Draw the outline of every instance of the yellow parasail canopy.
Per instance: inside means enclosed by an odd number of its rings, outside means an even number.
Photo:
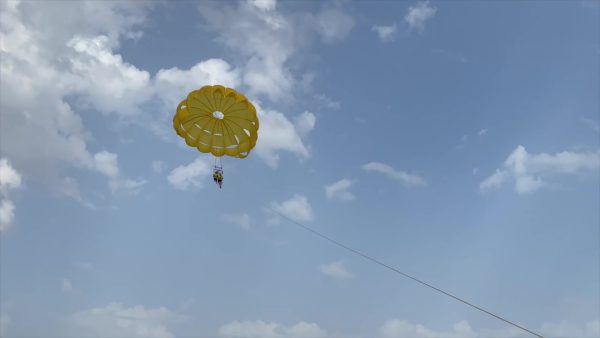
[[[213,154],[218,157],[225,155],[241,158],[245,158],[256,144],[258,135],[259,123],[255,107],[248,100],[245,96],[230,88],[216,85],[214,86],[205,86],[189,93],[187,97],[178,105],[176,113],[173,119],[173,125],[178,135],[185,139],[187,145],[197,148],[200,152]]]

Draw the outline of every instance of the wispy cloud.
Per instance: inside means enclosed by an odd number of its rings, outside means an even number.
[[[146,181],[142,179],[135,180],[127,178],[121,176],[118,164],[118,155],[107,151],[100,151],[93,156],[93,165],[94,169],[107,177],[109,181],[108,183],[109,187],[112,192],[124,191],[128,193],[134,194],[138,193],[142,186],[146,184]]]
[[[460,150],[465,148],[467,144],[468,140],[468,135],[462,135],[460,139],[460,143],[455,147],[455,149]]]
[[[434,49],[433,51],[436,53],[446,57],[449,59],[463,63],[467,63],[467,58],[461,53],[456,51],[452,51],[443,49]]]
[[[343,261],[337,261],[339,262],[334,262],[327,264],[319,265],[319,269],[321,273],[331,278],[338,279],[348,279],[354,277],[346,268]]]
[[[81,293],[80,290],[74,287],[71,280],[67,278],[63,278],[62,280],[61,287],[62,291],[67,294],[73,295],[77,295]]]
[[[580,117],[580,121],[583,123],[592,130],[597,133],[600,133],[600,126],[598,122],[598,121],[585,117]]]
[[[94,267],[92,263],[83,261],[77,261],[72,264],[81,270],[90,271],[94,270]]]
[[[164,162],[157,160],[158,161],[153,161],[151,165],[154,172],[158,174],[161,173],[164,169]]]
[[[459,138],[459,143],[455,146],[454,150],[461,150],[466,148],[469,142],[470,137],[468,134],[464,134]],[[488,133],[488,129],[483,128],[477,131],[476,135],[478,138],[482,138],[484,136]]]
[[[304,337],[309,338],[314,338],[327,337],[328,333],[315,323],[302,322],[292,325],[287,325],[275,322],[266,322],[261,320],[249,321],[240,321],[236,320],[222,326],[218,332],[220,336],[225,337],[252,338],[250,337],[279,338]]]
[[[436,15],[437,9],[435,6],[430,6],[429,1],[422,1],[413,6],[410,6],[407,13],[404,18],[405,22],[408,23],[409,30],[414,31],[421,33],[424,31],[426,22],[432,19]]]
[[[396,23],[394,23],[390,25],[373,25],[372,30],[376,32],[379,38],[382,42],[387,42],[392,41],[395,37],[398,31],[398,27]]]
[[[377,172],[383,174],[389,178],[394,180],[400,183],[406,187],[413,187],[422,186],[426,185],[426,181],[421,177],[417,175],[408,173],[404,171],[400,170],[396,170],[392,167],[386,164],[378,162],[371,162],[362,166],[363,170],[368,171]]]
[[[266,209],[272,213],[274,211],[283,215],[289,218],[299,222],[305,222],[314,220],[314,215],[311,207],[306,197],[298,194],[295,194],[293,197],[285,201],[281,202],[271,201],[270,208]],[[274,221],[279,217],[276,214],[275,219],[271,219]]]
[[[227,214],[223,215],[223,218],[225,222],[231,223],[237,225],[241,228],[246,231],[251,230],[252,226],[252,224],[251,219],[249,215],[245,213],[241,214]]]
[[[66,177],[59,183],[58,191],[65,196],[69,197],[80,203],[82,205],[90,209],[96,209],[96,205],[88,200],[87,198],[83,197],[80,191],[79,186],[79,182],[74,178],[70,177]]]
[[[355,182],[349,179],[344,178],[332,184],[325,187],[326,199],[353,200],[357,198],[348,190]]]
[[[429,1],[422,1],[412,6],[409,6],[402,22],[394,22],[390,24],[377,24],[372,26],[370,30],[375,31],[381,42],[389,42],[394,40],[400,31],[399,24],[407,26],[406,34],[409,34],[414,31],[421,33],[425,30],[426,22],[432,19],[437,14],[437,7],[429,5]],[[455,53],[439,49],[434,50],[434,51],[458,60],[462,62],[466,62],[466,58],[459,53]]]
[[[319,101],[323,103],[325,107],[333,110],[337,110],[341,108],[341,102],[333,99],[324,94],[315,94],[314,97]]]

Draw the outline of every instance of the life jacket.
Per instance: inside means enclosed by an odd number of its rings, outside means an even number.
[[[223,176],[221,172],[219,171],[215,171],[213,174],[213,179],[218,180],[222,180],[223,178]]]

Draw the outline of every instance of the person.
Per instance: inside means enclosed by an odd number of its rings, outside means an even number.
[[[223,174],[221,169],[215,169],[213,173],[213,179],[219,186],[220,189],[222,186],[223,178]]]

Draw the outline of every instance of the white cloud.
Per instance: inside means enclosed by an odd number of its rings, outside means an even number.
[[[148,12],[155,4],[140,2],[59,2],[35,4],[27,2],[1,2],[0,41],[2,60],[0,67],[0,86],[4,89],[0,109],[2,113],[0,152],[10,158],[24,175],[44,182],[86,206],[94,206],[81,195],[77,181],[64,175],[64,169],[75,168],[95,171],[107,177],[109,188],[114,192],[122,190],[135,194],[146,182],[142,179],[126,178],[119,170],[116,154],[105,150],[98,152],[90,150],[91,133],[84,126],[79,109],[95,110],[103,114],[113,114],[125,122],[143,126],[166,138],[176,138],[164,125],[170,120],[176,105],[183,99],[182,94],[206,84],[220,83],[230,87],[247,86],[251,95],[266,95],[271,101],[292,97],[297,81],[290,65],[291,60],[312,44],[313,37],[320,36],[326,41],[345,39],[354,24],[353,18],[338,9],[328,8],[316,13],[278,13],[275,1],[259,0],[234,5],[202,3],[201,13],[209,27],[218,34],[218,41],[238,52],[243,64],[239,68],[219,59],[204,60],[186,70],[172,68],[159,70],[154,77],[147,71],[127,62],[116,51],[122,39],[139,39]],[[256,152],[270,167],[277,168],[280,152],[287,151],[306,159],[311,154],[303,139],[315,127],[316,117],[307,111],[296,118],[288,118],[282,112],[260,108],[261,128]],[[43,106],[31,98],[44,98]],[[237,19],[231,24],[231,16]]]
[[[311,112],[305,112],[296,118],[296,126],[283,114],[278,111],[263,109],[256,100],[254,103],[261,123],[257,145],[254,150],[268,165],[274,168],[278,165],[279,151],[288,151],[305,158],[309,156],[309,152],[303,142],[301,137],[307,135],[314,127],[317,118]],[[159,71],[156,76],[155,87],[156,94],[164,106],[164,110],[167,111],[178,104],[183,99],[182,94],[198,88],[199,82],[203,85],[216,84],[232,87],[238,87],[241,82],[241,74],[239,70],[231,67],[227,62],[219,59],[210,59],[197,64],[188,70],[181,70],[174,68]],[[164,129],[161,124],[157,124],[153,129],[159,133]],[[162,116],[163,122],[171,118],[171,114]]]
[[[482,129],[478,131],[477,135],[480,136],[480,137],[485,135],[488,131],[488,129]]]
[[[123,61],[122,57],[112,51],[114,42],[108,36],[100,35],[92,38],[88,37],[76,36],[67,42],[67,46],[71,48],[75,53],[70,59],[71,67],[72,83],[68,83],[68,89],[77,94],[81,94],[82,101],[91,105],[103,114],[115,113],[119,116],[125,116],[138,115],[142,113],[140,106],[151,98],[153,93],[149,90],[151,82],[149,73]]]
[[[248,0],[248,3],[264,11],[270,11],[275,9],[276,7],[276,0]]]
[[[296,129],[300,136],[305,136],[314,129],[316,122],[316,116],[312,113],[308,111],[304,111],[303,113],[296,117],[295,122]]]
[[[354,200],[355,196],[347,190],[354,184],[354,181],[347,179],[343,179],[332,184],[325,187],[325,191],[327,199],[333,199],[337,198],[343,200]]]
[[[494,173],[483,181],[481,182],[479,186],[481,190],[487,190],[500,187],[503,184],[508,180],[510,179],[510,177],[509,173],[503,170],[497,169]]]
[[[372,162],[365,164],[362,168],[366,171],[372,171],[381,173],[385,175],[391,179],[395,180],[401,183],[404,187],[422,186],[426,184],[426,181],[418,175],[410,174],[400,170],[396,170],[390,166],[382,163],[376,162]]]
[[[155,87],[156,93],[164,104],[164,108],[168,112],[165,117],[172,118],[172,115],[180,101],[184,99],[187,93],[202,86],[220,84],[227,87],[235,88],[240,86],[241,82],[241,75],[240,70],[233,67],[224,60],[214,58],[199,62],[187,70],[181,70],[177,68],[162,69],[158,71],[155,77]]]
[[[101,173],[109,177],[114,177],[118,176],[119,172],[117,158],[116,154],[105,151],[102,151],[95,154],[94,157],[95,168]]]
[[[22,178],[20,174],[12,167],[8,159],[4,158],[0,158],[0,193],[6,194],[9,190],[16,189],[20,187],[22,182]]]
[[[481,182],[479,186],[481,191],[487,191],[501,186],[508,181],[515,181],[515,191],[520,194],[532,193],[548,184],[547,178],[559,174],[576,174],[583,171],[590,170],[594,170],[600,167],[600,151],[572,152],[566,151],[557,153],[553,155],[544,153],[536,154],[529,154],[524,147],[519,145],[508,157],[501,168],[497,169],[493,174]]]
[[[236,6],[232,6],[222,3],[217,4],[205,2],[199,5],[199,11],[205,20],[209,28],[219,35],[218,41],[241,54],[244,58],[242,81],[252,95],[266,95],[271,101],[278,101],[293,97],[293,91],[298,82],[290,67],[290,62],[299,52],[309,48],[315,35],[321,36],[324,41],[329,42],[342,40],[348,35],[354,25],[353,18],[339,9],[330,8],[322,10],[316,14],[296,12],[292,14],[286,14],[276,10],[274,3],[264,1],[260,2],[259,1],[241,2]]]
[[[141,189],[148,181],[141,179],[136,180],[124,178],[114,178],[109,181],[109,189],[113,192],[123,191],[130,194],[138,194]]]
[[[245,213],[241,214],[227,214],[223,216],[223,218],[226,222],[238,225],[238,226],[244,230],[250,230],[252,226],[252,224],[251,219],[249,215]]]
[[[0,196],[4,197],[0,201],[0,232],[6,231],[14,223],[15,215],[15,205],[8,197],[9,191],[20,188],[22,183],[22,175],[14,169],[8,159],[4,158],[0,158]]]
[[[408,11],[404,18],[404,20],[408,23],[410,31],[415,30],[421,33],[425,28],[425,23],[429,20],[434,17],[437,11],[437,8],[429,5],[429,1],[421,1],[415,5],[408,8]]]
[[[312,209],[306,197],[301,195],[296,194],[291,198],[281,203],[272,201],[270,205],[270,209],[285,216],[298,222],[312,221],[314,217]]]
[[[593,338],[600,337],[600,320],[594,320],[586,323],[582,326],[571,323],[564,321],[557,323],[544,323],[539,330],[541,334],[547,337],[595,337]]]
[[[486,329],[474,330],[467,321],[461,321],[454,324],[451,330],[440,331],[429,328],[421,324],[413,324],[406,320],[392,319],[385,322],[379,330],[380,334],[385,337],[436,338],[434,337],[444,338],[491,337],[515,338],[516,337],[530,337],[531,334],[512,326],[499,329]],[[541,328],[533,330],[547,337],[576,337],[580,338],[589,337],[598,337],[600,333],[600,321],[594,320],[581,325],[577,325],[563,321],[559,323],[546,323],[542,324]]]
[[[315,323],[300,322],[296,324],[288,326],[274,322],[265,322],[260,320],[252,321],[238,321],[236,320],[222,326],[218,332],[221,337],[239,337],[274,338],[299,337],[313,337],[315,338],[328,336],[327,332]]]
[[[349,15],[337,9],[326,9],[317,14],[317,29],[325,41],[329,42],[343,40],[348,36],[355,24],[353,18]]]
[[[40,38],[39,46],[27,46],[32,50],[39,49],[42,53],[52,48],[62,48],[61,43],[65,42],[72,38],[74,32],[82,36],[107,35],[113,43],[112,47],[117,47],[119,38],[138,35],[140,26],[145,23],[148,10],[155,6],[154,4],[122,3],[99,4],[95,3],[74,5],[67,2],[58,2],[50,4],[29,4],[21,2],[14,2],[6,6],[22,13],[35,14],[35,19],[22,15],[21,22],[28,28],[32,28]],[[29,32],[21,31],[23,36],[30,36]],[[20,30],[20,27],[12,26],[16,30]],[[37,15],[45,12],[45,16]],[[20,42],[20,40],[13,40],[13,42]]]
[[[338,279],[348,279],[353,277],[353,274],[347,271],[342,260],[337,262],[333,262],[328,264],[324,264],[319,266],[319,270],[325,275],[331,278]]]
[[[102,2],[59,2],[35,4],[27,2],[2,2],[0,22],[0,48],[2,55],[0,66],[0,85],[3,89],[3,99],[0,103],[2,118],[0,129],[4,142],[0,143],[0,153],[6,154],[26,176],[49,184],[70,197],[78,196],[73,183],[66,192],[60,190],[63,178],[60,172],[67,167],[83,168],[100,172],[108,177],[115,177],[101,166],[96,166],[94,155],[88,150],[88,142],[93,138],[84,128],[81,118],[72,106],[92,107],[103,113],[116,113],[124,116],[139,113],[138,105],[149,97],[147,72],[142,71],[124,62],[119,55],[113,54],[112,50],[118,46],[120,39],[129,36],[139,36],[137,28],[145,19],[146,10],[153,4]],[[45,104],[40,104],[37,98],[43,98]]]
[[[203,182],[209,178],[212,172],[211,170],[211,166],[208,159],[204,157],[199,157],[191,163],[187,165],[182,165],[177,167],[171,171],[167,178],[170,184],[175,188],[181,190],[187,190],[191,188],[199,188],[203,187]]]
[[[434,331],[420,324],[413,324],[405,320],[392,319],[385,322],[379,331],[382,336],[387,337],[413,337],[415,338],[420,337],[429,338],[431,337],[458,338],[477,337],[477,335],[466,321],[459,322],[453,325],[452,331],[446,332]]]
[[[162,172],[164,169],[164,162],[160,161],[156,160],[158,161],[153,161],[151,165],[154,172],[157,173],[162,173]]]
[[[396,23],[387,26],[383,25],[376,25],[372,27],[373,31],[377,32],[379,39],[384,42],[388,42],[393,40],[398,30],[397,24]]]
[[[174,337],[174,335],[167,326],[168,324],[182,320],[183,317],[164,307],[156,308],[147,308],[140,305],[128,308],[117,302],[114,302],[104,307],[98,308],[94,308],[76,313],[69,316],[67,320],[67,330],[70,336],[93,337]]]
[[[219,35],[219,41],[228,47],[242,54],[244,61],[242,82],[248,86],[251,94],[258,95],[267,95],[272,101],[290,97],[295,81],[293,76],[287,65],[290,58],[296,51],[300,44],[306,44],[295,36],[295,27],[290,21],[291,19],[278,13],[274,10],[265,11],[252,4],[240,2],[236,8],[222,3],[216,4],[204,2],[199,5],[199,12],[204,18],[209,27]]]
[[[429,1],[422,1],[414,5],[409,7],[405,16],[404,17],[404,21],[408,26],[408,31],[416,31],[421,34],[424,31],[426,22],[434,17],[437,11],[437,8],[429,5]],[[399,29],[397,21],[389,25],[374,25],[371,29],[376,32],[381,42],[389,42],[395,39],[398,33]],[[449,51],[438,49],[433,50],[438,53],[443,54],[464,63],[466,60],[462,54],[449,52]]]
[[[0,232],[6,231],[10,227],[11,227],[13,223],[15,218],[15,214],[14,212],[15,208],[14,204],[11,200],[7,199],[2,199],[0,202]]]
[[[336,40],[348,35],[352,19],[338,9],[326,9],[316,14],[306,13],[284,14],[277,12],[275,1],[259,0],[233,6],[204,3],[200,12],[223,44],[240,53],[243,65],[235,68],[222,59],[204,60],[185,70],[173,68],[159,70],[153,78],[149,72],[127,62],[115,51],[122,39],[142,37],[140,26],[144,23],[148,9],[155,5],[146,3],[83,2],[34,5],[26,2],[2,2],[0,29],[0,47],[3,53],[0,68],[0,86],[6,88],[0,108],[3,112],[0,133],[5,141],[0,144],[0,152],[13,160],[26,176],[45,181],[62,193],[89,207],[94,205],[82,197],[77,182],[61,173],[65,168],[72,167],[97,171],[109,179],[108,186],[114,192],[121,189],[135,194],[146,181],[142,179],[132,179],[117,175],[116,154],[106,151],[95,153],[89,150],[89,142],[94,138],[84,126],[78,110],[91,108],[105,114],[114,114],[126,122],[140,125],[165,138],[174,139],[173,133],[163,126],[171,119],[174,108],[183,98],[182,94],[203,85],[219,83],[229,87],[248,86],[250,93],[276,99],[292,96],[296,80],[289,68],[290,60],[311,43],[311,36],[321,35],[326,40]],[[256,152],[270,167],[277,168],[280,152],[287,151],[306,159],[310,154],[303,138],[314,128],[316,119],[312,113],[306,112],[291,120],[279,111],[260,109],[261,129]],[[43,107],[31,97],[44,97]],[[229,17],[237,17],[234,25],[229,24]],[[77,18],[66,17],[71,13]],[[66,188],[61,187],[68,180]]]
[[[255,104],[260,122],[259,136],[256,146],[253,151],[256,155],[260,157],[272,168],[277,168],[279,161],[279,151],[286,151],[294,153],[302,158],[308,158],[310,155],[309,151],[303,142],[300,134],[300,130],[306,134],[314,127],[315,119],[314,115],[308,112],[298,121],[301,125],[295,126],[283,113],[272,110],[265,110],[257,104]]]

